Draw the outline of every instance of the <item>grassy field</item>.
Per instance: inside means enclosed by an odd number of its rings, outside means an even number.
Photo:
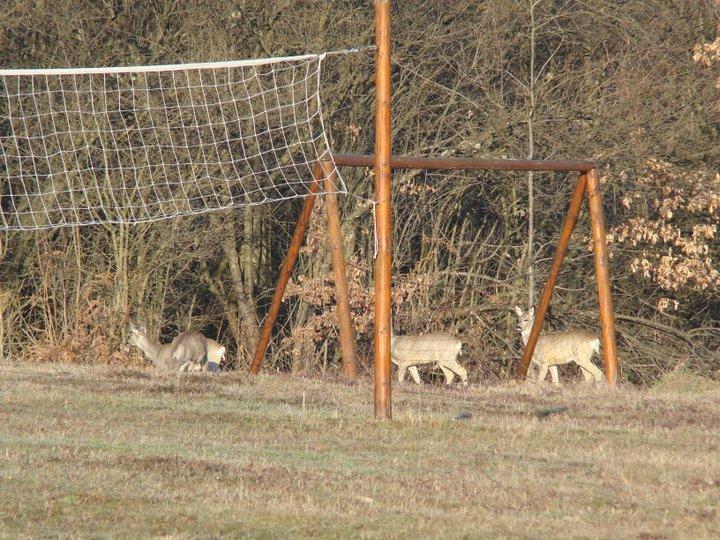
[[[671,388],[644,391],[578,387],[560,390],[509,384],[463,388],[403,386],[395,390],[395,422],[382,424],[371,420],[371,388],[368,382],[349,387],[336,382],[272,375],[250,378],[242,374],[159,376],[151,372],[63,366],[0,364],[0,536],[127,536],[392,537],[600,537],[613,538],[716,537],[720,535],[720,393],[712,386],[681,393]]]

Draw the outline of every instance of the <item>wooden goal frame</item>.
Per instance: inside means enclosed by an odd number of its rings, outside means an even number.
[[[375,418],[388,419],[392,418],[390,344],[391,324],[392,232],[391,181],[393,169],[453,169],[578,172],[579,177],[574,189],[548,278],[538,304],[534,322],[526,347],[516,369],[516,378],[524,379],[544,323],[550,301],[583,201],[587,197],[598,292],[600,325],[605,377],[609,384],[616,385],[618,374],[617,345],[610,282],[605,222],[597,164],[591,161],[436,158],[391,155],[391,81],[390,58],[391,50],[390,17],[391,0],[375,0],[376,60],[376,128],[375,155],[336,154],[332,156],[337,167],[375,167],[375,225],[377,233],[377,254],[375,262],[374,392]],[[314,166],[311,194],[306,198],[289,247],[250,368],[251,373],[258,373],[272,334],[286,288],[304,238],[321,181],[330,183],[325,196],[330,242],[338,308],[343,375],[350,380],[356,379],[355,338],[348,298],[344,254],[337,195],[332,192],[334,170],[330,162],[319,162]]]

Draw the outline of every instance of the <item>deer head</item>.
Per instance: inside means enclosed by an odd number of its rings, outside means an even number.
[[[141,344],[147,339],[147,330],[145,325],[136,325],[133,321],[129,321],[127,329],[128,335],[127,340],[127,344],[141,348]]]
[[[515,306],[514,309],[518,317],[517,329],[524,337],[530,334],[534,322],[535,316],[535,309],[533,305],[528,311],[523,311],[519,306]]]

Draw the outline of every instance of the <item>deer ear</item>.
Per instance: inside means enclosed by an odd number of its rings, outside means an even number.
[[[137,332],[137,328],[133,322],[134,321],[129,321],[128,324],[128,330],[133,333],[135,333]]]
[[[518,317],[522,317],[523,313],[522,309],[518,306],[514,306],[515,313],[516,313]]]
[[[534,317],[535,312],[535,308],[533,305],[529,310],[529,314],[531,318]]]

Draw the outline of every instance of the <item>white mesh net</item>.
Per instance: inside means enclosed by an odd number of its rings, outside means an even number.
[[[320,159],[332,159],[322,120],[319,91],[322,54],[295,57],[221,63],[139,67],[42,70],[0,70],[0,230],[24,230],[108,222],[138,223],[232,207],[241,207],[307,196],[312,182],[312,166]],[[337,174],[336,192],[345,192],[345,187]]]

